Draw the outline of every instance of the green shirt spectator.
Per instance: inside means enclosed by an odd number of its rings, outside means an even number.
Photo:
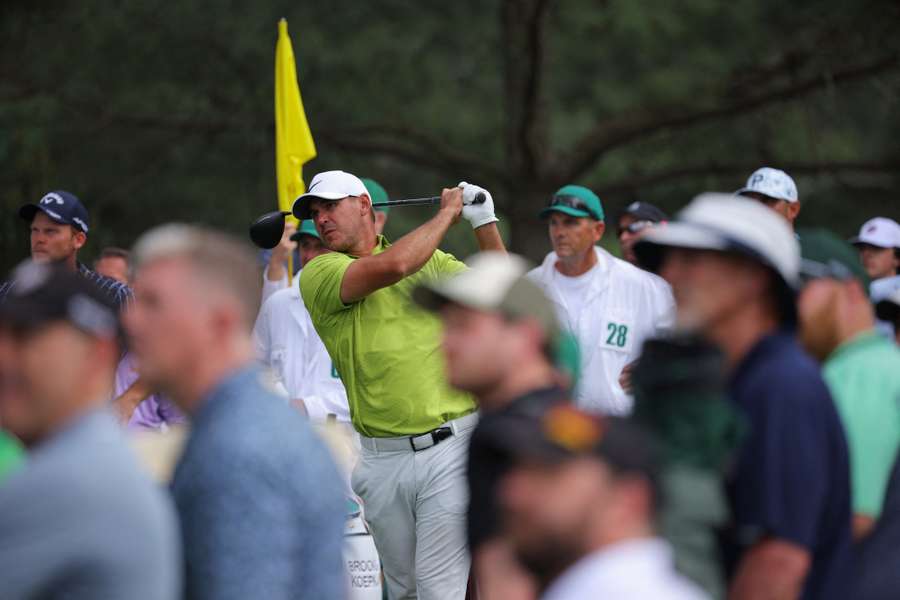
[[[446,382],[444,358],[440,348],[440,324],[437,318],[413,305],[410,298],[412,290],[424,281],[456,273],[466,268],[464,263],[437,249],[421,270],[393,285],[379,290],[348,306],[341,301],[340,291],[344,273],[356,257],[336,252],[317,257],[301,271],[300,289],[318,333],[332,358],[347,391],[352,421],[358,432],[369,437],[387,437],[418,434],[437,428],[448,421],[475,411],[474,400],[468,395],[452,389]],[[379,254],[391,245],[380,235],[373,254]]]
[[[824,363],[824,377],[830,389],[845,427],[850,454],[853,512],[877,518],[880,514],[889,476],[900,445],[900,350],[889,340],[872,330],[857,336],[840,345]]]

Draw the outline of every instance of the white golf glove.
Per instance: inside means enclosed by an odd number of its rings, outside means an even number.
[[[491,194],[485,189],[479,186],[462,181],[458,185],[463,191],[463,205],[462,216],[468,221],[474,229],[490,223],[499,221],[494,212],[494,206]],[[484,194],[485,198],[484,202],[480,204],[472,204],[479,193]]]

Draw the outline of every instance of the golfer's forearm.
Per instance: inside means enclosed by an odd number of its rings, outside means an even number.
[[[496,223],[497,222],[493,222],[474,229],[475,236],[481,251],[494,251],[507,252]]]
[[[382,253],[356,260],[348,267],[341,284],[341,300],[346,303],[357,301],[378,290],[391,285],[418,271],[431,257],[456,217],[450,210],[442,209],[431,219],[402,238]]]

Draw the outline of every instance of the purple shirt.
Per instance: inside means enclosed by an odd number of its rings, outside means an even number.
[[[151,394],[138,405],[127,425],[128,430],[157,430],[162,429],[164,425],[170,425],[184,423],[187,419],[174,405],[171,401],[158,394]],[[114,397],[118,397],[122,394],[139,378],[131,354],[126,353],[118,365],[115,376],[115,382]]]

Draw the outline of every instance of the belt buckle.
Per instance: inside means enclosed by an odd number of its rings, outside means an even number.
[[[411,436],[408,438],[413,451],[418,452],[436,446],[437,444],[453,435],[452,429],[450,427],[444,426],[418,436]],[[421,438],[427,438],[431,443],[422,447],[417,446],[416,440]]]

